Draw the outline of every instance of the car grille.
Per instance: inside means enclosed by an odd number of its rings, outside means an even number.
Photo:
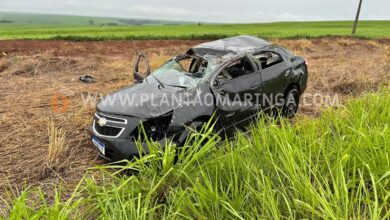
[[[120,123],[126,124],[126,119],[118,118],[113,116],[109,116],[101,113],[97,113],[95,114],[99,117],[105,118],[106,120]]]
[[[97,133],[101,135],[115,137],[119,135],[123,128],[112,127],[108,126],[100,126],[95,120],[95,124],[94,126]]]
[[[98,113],[95,114],[95,118],[93,126],[95,131],[98,135],[103,136],[114,138],[120,137],[119,136],[125,128],[124,124],[127,124],[127,119],[115,116],[108,115],[96,112]],[[104,123],[102,127],[99,122],[100,119],[105,119],[105,121],[109,123],[108,125]]]
[[[173,115],[173,111],[161,116],[146,120],[142,122],[142,128],[140,125],[130,134],[131,140],[135,141],[139,139],[141,142],[145,141],[145,136],[154,141],[158,141],[164,138],[166,134]]]

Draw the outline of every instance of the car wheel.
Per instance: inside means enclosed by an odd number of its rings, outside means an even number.
[[[179,157],[180,154],[182,153],[184,145],[187,143],[187,144],[191,145],[193,144],[193,140],[189,142],[187,142],[187,138],[189,137],[191,131],[187,130],[186,130],[184,134],[180,137],[179,138],[176,143],[178,148],[177,149],[174,162],[176,163],[178,161]],[[191,129],[196,131],[200,131],[206,122],[200,121],[193,121],[187,126]]]
[[[298,109],[299,105],[299,91],[297,88],[293,87],[293,88],[289,90],[285,97],[284,101],[284,105],[282,110],[283,116],[289,118],[293,118],[295,115]]]
[[[199,131],[201,130],[203,126],[206,122],[200,121],[193,121],[187,126],[192,130]],[[182,147],[185,143],[186,142],[188,137],[190,134],[190,130],[185,129],[187,130],[181,135],[183,136],[180,136],[176,143],[179,147]]]

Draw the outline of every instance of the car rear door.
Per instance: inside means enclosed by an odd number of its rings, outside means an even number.
[[[286,62],[281,55],[275,52],[271,51],[266,51],[254,55],[255,62],[257,63],[260,70],[261,77],[262,81],[261,86],[261,92],[262,96],[261,101],[261,105],[264,110],[266,110],[271,106],[275,105],[281,102],[284,96],[284,89],[288,86],[290,78],[288,77],[292,70],[292,66],[291,62]]]
[[[213,91],[216,101],[217,112],[224,125],[228,126],[239,123],[249,117],[257,107],[256,94],[260,93],[261,78],[256,64],[247,56],[245,57],[230,63],[218,73],[216,75],[212,80],[211,85],[211,90]]]

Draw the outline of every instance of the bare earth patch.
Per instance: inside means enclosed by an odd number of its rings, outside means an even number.
[[[85,42],[50,41],[0,41],[0,189],[0,196],[5,194],[6,188],[21,189],[24,185],[31,186],[39,185],[49,191],[58,183],[71,187],[78,182],[87,169],[95,164],[104,163],[97,157],[97,153],[90,140],[88,131],[94,111],[94,105],[83,105],[82,95],[108,93],[132,83],[133,62],[137,51],[143,51],[149,58],[153,70],[172,56],[185,52],[187,48],[198,44],[203,41],[156,40],[154,41],[119,41]],[[338,97],[342,103],[351,96],[358,96],[364,92],[377,90],[381,86],[389,86],[390,76],[390,40],[371,41],[346,38],[330,38],[328,39],[302,40],[276,40],[272,42],[284,46],[296,54],[304,56],[309,64],[309,81],[306,93],[327,95],[332,98]],[[316,117],[324,105],[313,105],[313,99],[317,96],[306,96],[305,105],[301,107],[300,114]],[[80,83],[78,77],[85,74],[93,76],[96,82],[89,84]],[[54,112],[52,107],[53,101],[60,99],[64,94],[67,98],[67,102],[60,102],[59,111]],[[66,142],[59,145],[67,145],[61,152],[52,151],[53,143],[58,140]],[[69,159],[56,159],[48,157],[57,154]],[[61,137],[49,136],[55,133],[61,131]]]

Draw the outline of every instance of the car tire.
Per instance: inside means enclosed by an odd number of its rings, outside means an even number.
[[[174,163],[176,163],[177,162],[185,144],[186,144],[187,139],[190,134],[190,131],[187,130],[185,134],[182,138],[183,138],[182,140],[178,140],[178,142],[176,142],[177,146],[177,148]],[[190,123],[188,127],[197,131],[200,131],[205,123],[207,123],[208,122],[198,121],[194,121]],[[191,143],[190,143],[188,144],[193,144]]]
[[[198,121],[193,121],[187,126],[190,128],[197,131],[200,131],[205,123],[207,123],[208,122]],[[188,130],[186,130],[183,136],[182,135],[176,143],[179,147],[182,147],[185,143],[187,139],[190,134],[190,131]]]
[[[284,117],[289,118],[293,118],[298,110],[299,106],[299,103],[300,93],[297,87],[292,87],[292,88],[288,90],[287,94],[285,95],[283,108],[282,109],[282,113]]]

